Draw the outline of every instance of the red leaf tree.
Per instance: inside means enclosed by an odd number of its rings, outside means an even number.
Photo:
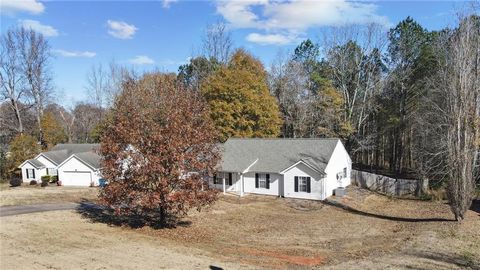
[[[212,204],[216,199],[217,192],[209,187],[204,177],[212,174],[219,159],[219,152],[216,146],[212,123],[207,108],[199,94],[185,89],[177,83],[173,75],[154,73],[145,75],[139,79],[129,79],[125,81],[123,88],[113,107],[111,123],[106,129],[101,139],[102,173],[108,184],[100,193],[101,202],[113,209],[116,215],[123,216],[133,215],[147,217],[148,222],[159,222],[163,225],[168,225],[177,217],[187,214],[189,209],[196,208],[199,212],[202,207]]]

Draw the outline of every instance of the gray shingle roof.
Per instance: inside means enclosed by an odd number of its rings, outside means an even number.
[[[65,159],[69,157],[69,154],[67,150],[59,150],[55,151],[49,151],[41,153],[46,157],[58,165],[64,161]]]
[[[63,162],[73,154],[74,154],[80,158],[85,162],[86,162],[91,166],[95,168],[99,168],[100,164],[100,156],[96,152],[100,146],[99,144],[58,144],[49,151],[41,153],[46,156],[46,157],[59,165]],[[81,158],[82,155],[85,159]]]
[[[32,165],[38,169],[43,168],[46,166],[41,162],[35,159],[29,159],[28,162],[32,164]]]
[[[222,159],[219,169],[223,171],[242,172],[248,168],[255,160],[259,160],[247,171],[258,172],[267,172],[278,173],[296,163],[302,161],[320,172],[324,172],[326,166],[339,140],[335,138],[333,139],[237,139],[233,138],[228,140],[221,146],[222,154]]]
[[[77,153],[93,151],[97,150],[100,148],[100,144],[57,144],[49,151],[66,150],[70,153]]]
[[[80,153],[76,153],[75,156],[76,156],[83,161],[87,163],[91,166],[96,169],[100,168],[101,157],[97,154],[93,152],[84,152]]]

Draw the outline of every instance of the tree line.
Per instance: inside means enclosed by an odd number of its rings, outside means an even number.
[[[178,73],[167,75],[175,78],[175,84],[196,94],[208,107],[208,114],[213,123],[211,132],[221,142],[231,137],[273,137],[294,138],[337,137],[343,140],[357,166],[401,177],[429,178],[431,185],[446,186],[456,218],[461,220],[474,195],[475,183],[479,181],[480,108],[480,18],[474,12],[460,18],[456,27],[430,32],[409,16],[388,31],[378,25],[332,27],[320,33],[319,41],[304,40],[292,52],[280,52],[268,68],[250,52],[234,46],[230,33],[223,23],[208,26],[202,42],[201,52],[179,68]],[[142,75],[112,62],[108,67],[93,66],[87,77],[88,102],[78,104],[70,110],[52,102],[51,74],[48,69],[49,51],[48,41],[33,30],[12,29],[2,36],[1,73],[3,102],[0,107],[3,164],[7,164],[5,156],[10,146],[11,165],[3,174],[15,167],[20,160],[60,142],[99,142],[115,116],[115,103],[126,88],[126,82],[141,80],[150,76],[168,76],[157,72]],[[24,149],[18,158],[11,150]],[[35,145],[36,149],[32,151],[25,149]]]

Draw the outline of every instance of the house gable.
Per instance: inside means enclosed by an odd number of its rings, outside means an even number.
[[[56,168],[58,164],[53,161],[41,153],[42,154],[36,155],[38,156],[34,158],[44,164],[47,168]]]
[[[351,167],[352,163],[347,151],[342,143],[338,141],[338,143],[334,150],[325,170],[327,174],[327,187],[326,185],[327,192],[327,196],[331,196],[336,188],[340,186],[344,187],[350,185],[351,181],[350,177],[351,173]],[[346,167],[346,175],[343,174]]]
[[[97,170],[86,162],[82,160],[75,155],[73,154],[58,166],[58,170],[67,171],[95,171]]]
[[[302,162],[298,162],[295,166],[291,166],[288,170],[284,171],[283,175],[284,189],[284,196],[287,197],[295,198],[312,199],[321,200],[325,198],[324,181],[324,175],[313,169]],[[295,191],[295,177],[310,177],[311,191],[308,193]]]
[[[290,170],[291,169],[298,166],[298,165],[302,164],[312,170],[316,172],[321,175],[324,175],[325,173],[315,168],[304,161],[303,160],[299,160],[299,161],[286,168],[280,172],[280,174],[284,174]]]
[[[20,165],[17,167],[20,168],[28,167],[31,168],[40,169],[45,168],[45,165],[36,164],[31,160],[27,160],[25,161]]]

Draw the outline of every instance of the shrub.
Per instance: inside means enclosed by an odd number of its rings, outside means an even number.
[[[52,175],[50,178],[50,182],[53,183],[59,182],[58,181],[58,175]]]
[[[10,186],[12,187],[16,187],[21,185],[22,183],[22,179],[18,177],[13,177],[10,181]]]
[[[42,176],[41,179],[41,186],[43,187],[48,186],[48,184],[50,180],[50,176],[46,175],[47,176]]]
[[[35,180],[31,180],[30,183],[30,185],[37,185],[37,181]]]

